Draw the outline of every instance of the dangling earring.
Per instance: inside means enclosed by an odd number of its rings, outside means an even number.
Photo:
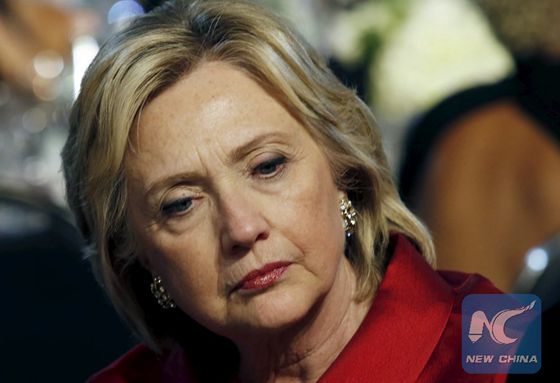
[[[345,234],[346,232],[347,237],[350,237],[354,231],[357,221],[357,213],[353,207],[351,201],[347,197],[343,197],[340,201],[339,208],[343,219]]]
[[[154,296],[158,302],[158,303],[162,308],[167,309],[175,308],[176,305],[171,297],[167,292],[162,284],[162,280],[160,276],[154,276],[152,281],[150,285],[151,291]]]

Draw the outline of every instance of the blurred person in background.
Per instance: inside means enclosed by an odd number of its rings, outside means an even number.
[[[400,191],[405,202],[424,220],[434,236],[439,268],[481,273],[506,292],[532,292],[543,300],[543,367],[537,376],[514,376],[511,381],[536,381],[559,376],[554,361],[560,339],[557,325],[560,315],[560,25],[560,0],[525,1],[521,0],[476,0],[487,16],[497,36],[513,54],[517,66],[514,74],[494,84],[472,88],[451,96],[424,115],[409,133],[400,176]]]
[[[511,0],[479,0],[479,4],[488,16],[498,36],[512,52],[516,61],[516,74],[495,84],[473,88],[450,97],[425,115],[410,131],[400,176],[400,189],[404,200],[425,221],[432,232],[438,253],[438,267],[483,273],[505,291],[513,291],[516,281],[524,266],[524,257],[530,249],[552,238],[560,232],[560,112],[560,25],[556,22],[560,17],[560,0],[547,0],[530,2]]]

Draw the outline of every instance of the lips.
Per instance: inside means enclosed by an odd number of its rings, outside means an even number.
[[[271,286],[278,281],[291,264],[290,262],[277,262],[268,264],[261,268],[250,272],[240,281],[236,287],[236,290],[246,290],[246,291],[263,289]]]

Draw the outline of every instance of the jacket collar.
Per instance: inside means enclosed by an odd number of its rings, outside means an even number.
[[[320,382],[358,381],[403,382],[416,381],[427,363],[442,335],[452,311],[454,300],[454,291],[425,261],[422,256],[404,235],[396,234],[391,237],[391,246],[394,250],[393,254],[369,312],[358,330],[344,350],[321,378]],[[349,369],[349,365],[359,367],[354,369]]]

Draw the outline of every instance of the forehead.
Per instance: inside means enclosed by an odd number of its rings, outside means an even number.
[[[229,64],[221,62],[211,62],[203,64],[150,102],[143,110],[139,123],[139,134],[145,133],[149,135],[168,128],[180,127],[180,130],[195,140],[206,135],[215,139],[217,133],[232,135],[240,134],[245,121],[267,123],[275,120],[280,122],[290,117],[287,112],[278,101],[243,71]]]
[[[303,127],[278,101],[242,70],[223,62],[208,62],[203,64],[149,102],[142,112],[136,131],[132,133],[131,141],[133,150],[127,157],[128,166],[132,161],[136,167],[147,168],[156,173],[162,172],[164,167],[168,171],[184,166],[200,157],[200,153],[210,149],[227,151],[248,141],[256,136],[271,133],[282,133],[287,136],[294,136],[305,134]]]

